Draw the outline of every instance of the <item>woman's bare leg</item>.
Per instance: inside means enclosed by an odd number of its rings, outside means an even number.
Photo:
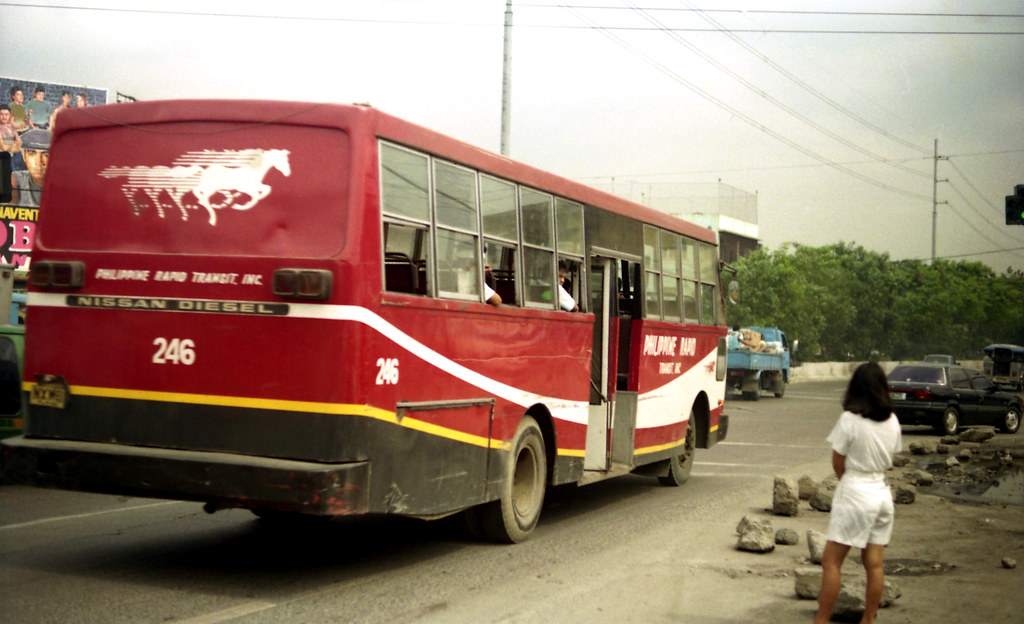
[[[866,586],[865,609],[860,624],[872,624],[875,620],[884,586],[884,568],[883,564],[884,546],[870,543],[862,550],[861,557],[866,573]]]
[[[841,586],[841,567],[851,547],[827,540],[822,558],[822,583],[818,598],[819,607],[813,624],[828,624]]]

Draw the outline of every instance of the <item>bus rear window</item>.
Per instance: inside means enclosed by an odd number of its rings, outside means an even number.
[[[53,147],[40,217],[39,244],[51,249],[258,256],[324,257],[336,255],[343,246],[350,174],[348,134],[335,129],[277,124],[247,125],[208,122],[114,127],[73,131],[61,136]]]

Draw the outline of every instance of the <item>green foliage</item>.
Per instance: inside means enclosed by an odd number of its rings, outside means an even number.
[[[997,342],[1024,344],[1024,276],[1009,272],[999,276],[982,263],[956,262],[938,260],[933,264],[916,261],[892,261],[887,254],[874,253],[852,244],[840,243],[818,248],[789,244],[771,252],[760,250],[733,264],[740,287],[740,301],[727,307],[729,325],[778,326],[801,345],[796,357],[806,361],[830,361],[918,359],[929,353],[947,353],[963,359],[981,359],[983,346]]]

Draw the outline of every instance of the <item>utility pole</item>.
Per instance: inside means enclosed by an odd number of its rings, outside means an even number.
[[[509,143],[511,108],[510,100],[511,82],[510,74],[511,58],[512,7],[512,0],[506,0],[504,27],[503,71],[501,117],[500,153],[505,156],[509,156]]]
[[[939,204],[948,204],[948,201],[937,201],[937,184],[940,182],[948,182],[948,179],[938,179],[937,174],[937,167],[940,157],[938,154],[938,139],[935,139],[934,146],[933,181],[933,202],[932,225],[931,263],[934,265],[936,258],[937,209]],[[942,160],[947,157],[941,157]]]

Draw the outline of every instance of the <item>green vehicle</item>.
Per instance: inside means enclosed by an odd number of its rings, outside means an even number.
[[[15,325],[5,324],[0,326],[0,439],[10,437],[21,433],[23,413],[21,391],[21,365],[24,348],[24,325]]]
[[[11,293],[10,317],[0,324],[0,439],[20,435],[22,427],[23,411],[21,381],[21,369],[24,351],[24,314],[26,297],[25,293]],[[4,285],[0,283],[0,296],[3,296]],[[1,280],[10,276],[0,276]]]

